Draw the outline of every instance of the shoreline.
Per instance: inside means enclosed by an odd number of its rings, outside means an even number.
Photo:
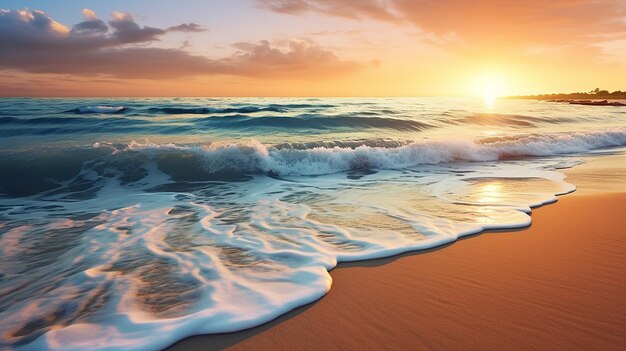
[[[591,97],[585,98],[554,98],[528,97],[506,97],[503,99],[518,100],[531,100],[547,102],[552,103],[556,103],[573,105],[594,106],[626,106],[626,99],[622,98],[614,98],[610,97],[596,98]]]
[[[620,331],[626,329],[626,299],[626,281],[619,270],[626,262],[626,238],[619,237],[626,223],[618,214],[626,212],[626,192],[581,195],[577,192],[552,203],[533,209],[533,225],[515,230],[489,230],[462,238],[455,242],[434,248],[381,259],[340,264],[330,272],[334,284],[328,294],[318,301],[298,308],[272,321],[253,328],[233,333],[191,336],[174,344],[167,350],[246,349],[268,350],[273,349],[373,348],[492,349],[623,349],[626,345],[626,338]],[[589,218],[588,209],[599,209]]]
[[[586,100],[566,99],[556,99],[554,100],[546,100],[547,102],[562,103],[573,105],[596,106],[626,106],[624,103],[617,101],[611,101],[610,103],[608,99],[598,100],[590,100],[584,99]]]

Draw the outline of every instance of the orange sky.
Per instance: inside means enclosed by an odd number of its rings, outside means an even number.
[[[220,1],[192,1],[155,7],[148,1],[134,1],[130,9],[126,2],[69,1],[63,5],[39,1],[0,11],[0,96],[433,96],[482,95],[485,89],[495,90],[498,95],[531,94],[549,92],[587,91],[597,87],[610,90],[626,90],[626,2],[613,0],[493,1],[484,0],[472,1],[369,0],[355,1],[317,0],[238,0],[227,3]]]

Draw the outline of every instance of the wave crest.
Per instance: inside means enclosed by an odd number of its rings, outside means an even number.
[[[80,114],[109,114],[124,113],[126,110],[126,108],[122,106],[87,106],[83,107],[79,107],[65,112],[71,113]]]
[[[394,118],[376,117],[366,117],[354,115],[325,116],[308,114],[297,116],[284,116],[280,117],[274,116],[254,117],[239,115],[219,116],[214,116],[203,118],[197,121],[207,125],[224,128],[253,128],[260,127],[283,128],[320,129],[345,128],[353,128],[357,129],[372,128],[379,128],[400,130],[407,131],[417,131],[432,127],[430,124],[412,120]]]
[[[170,144],[164,145],[131,143],[127,150],[156,154],[179,154],[185,158],[193,157],[197,159],[208,174],[216,174],[224,172],[242,174],[268,174],[284,176],[293,175],[320,175],[352,170],[375,169],[402,169],[427,164],[491,161],[506,159],[578,153],[601,148],[626,145],[626,130],[581,133],[540,135],[530,135],[513,138],[492,138],[473,141],[469,140],[438,141],[430,140],[407,142],[376,140],[371,143],[384,146],[369,146],[367,141],[343,147],[330,143],[329,147],[313,144],[308,148],[304,145],[291,146],[287,144],[268,146],[255,142],[232,144],[215,143],[201,146],[182,146]]]

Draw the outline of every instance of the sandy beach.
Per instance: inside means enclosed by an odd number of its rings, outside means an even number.
[[[626,193],[576,194],[560,197],[558,202],[533,210],[533,226],[523,230],[482,233],[436,249],[379,260],[342,264],[331,272],[334,282],[329,294],[317,302],[298,309],[270,323],[238,333],[192,337],[176,343],[170,350],[197,350],[229,348],[233,350],[396,349],[469,350],[622,350],[626,348],[626,283],[623,270],[626,265]]]

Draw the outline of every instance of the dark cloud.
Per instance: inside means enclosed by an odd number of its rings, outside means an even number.
[[[134,20],[130,14],[115,12],[113,15],[113,19],[108,23],[114,30],[112,39],[114,39],[120,44],[147,42],[158,40],[158,36],[165,34],[166,30],[146,26],[140,27]]]
[[[68,28],[50,18],[40,11],[19,10],[15,11],[5,10],[0,10],[0,50],[5,51],[13,49],[19,49],[23,47],[36,46],[51,46],[46,43],[51,43],[66,37],[69,32]]]
[[[109,29],[105,22],[99,19],[95,19],[91,20],[87,20],[79,23],[74,26],[71,30],[70,34],[81,35],[97,35],[106,33]]]
[[[211,59],[203,56],[191,54],[183,49],[169,49],[145,46],[165,34],[168,30],[138,25],[129,14],[114,13],[109,25],[98,19],[93,11],[84,10],[85,20],[70,29],[52,19],[40,11],[20,10],[16,11],[0,10],[0,69],[13,69],[34,73],[69,74],[79,76],[93,76],[102,75],[111,77],[156,79],[215,74],[223,74],[247,76],[267,76],[313,78],[346,73],[359,68],[359,64],[339,59],[334,53],[309,41],[292,41],[284,48],[276,48],[266,41],[258,43],[239,43],[235,45],[238,50],[234,55],[220,59]],[[199,29],[195,24],[185,24],[177,27],[185,29]]]
[[[184,23],[179,25],[170,27],[166,30],[169,32],[203,32],[208,31],[207,29],[195,23]]]
[[[103,48],[120,46],[126,44],[134,44],[147,43],[159,40],[159,36],[163,35],[167,32],[162,29],[139,26],[129,14],[114,13],[109,25],[113,30],[109,33],[109,26],[103,21],[97,18],[92,11],[86,12],[90,15],[84,21],[77,24],[70,30],[65,26],[54,20],[41,11],[17,10],[0,10],[0,51],[8,54],[19,49],[30,51],[44,50],[48,51],[65,50],[91,50]]]
[[[0,67],[17,69],[28,72],[39,73],[71,74],[81,76],[103,75],[124,78],[136,78],[157,79],[172,78],[195,75],[201,73],[206,73],[212,70],[213,62],[204,57],[192,55],[180,50],[172,49],[133,47],[126,48],[113,48],[101,50],[83,50],[79,51],[49,50],[45,52],[20,50],[5,54],[0,57]]]

